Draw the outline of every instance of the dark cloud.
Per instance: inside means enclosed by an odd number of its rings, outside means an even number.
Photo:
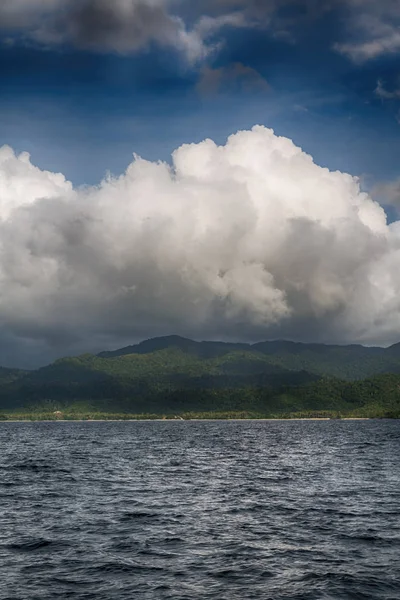
[[[393,0],[326,0],[322,2],[318,0],[200,0],[194,4],[183,0],[61,0],[4,0],[0,7],[0,29],[14,33],[18,29],[21,36],[37,42],[47,47],[62,44],[68,44],[82,49],[127,54],[148,48],[152,44],[178,51],[192,64],[214,55],[226,40],[225,28],[250,28],[268,31],[271,36],[290,42],[296,42],[307,29],[328,14],[336,24],[337,36],[332,48],[356,62],[363,62],[387,54],[400,53],[400,4]]]
[[[143,0],[115,0],[111,3],[107,0],[72,0],[65,5],[64,10],[55,16],[50,29],[38,33],[44,38],[56,39],[58,35],[60,42],[67,42],[81,48],[104,51],[118,52],[124,54],[134,52],[147,47],[151,43],[157,43],[163,46],[170,46],[187,53],[191,57],[195,58],[202,53],[202,42],[193,34],[187,32],[183,21],[168,13],[166,3],[162,0],[157,1]]]
[[[0,7],[0,29],[13,32],[18,31],[22,37],[35,41],[47,47],[63,44],[67,44],[83,49],[125,54],[133,53],[146,48],[152,43],[175,49],[183,54],[191,62],[202,58],[209,52],[204,41],[196,30],[188,30],[184,22],[179,16],[170,13],[168,0],[100,0],[26,0],[7,0]]]
[[[0,4],[0,29],[9,29],[30,28],[37,25],[41,19],[49,12],[53,12],[54,8],[61,5],[61,2],[56,3],[55,0],[3,0]]]
[[[218,42],[212,39],[224,27],[244,27],[248,26],[239,12],[223,13],[213,16],[198,12],[190,28],[180,13],[173,10],[181,8],[184,3],[165,0],[91,0],[28,0],[6,0],[5,4],[0,5],[0,29],[8,35],[18,33],[22,39],[33,41],[47,48],[55,46],[66,45],[93,51],[130,54],[146,49],[153,44],[179,52],[191,64],[202,60],[218,48]]]
[[[123,52],[134,50],[147,45],[150,40],[156,39],[162,36],[166,39],[172,34],[176,33],[176,27],[168,16],[163,5],[150,5],[144,1],[135,2],[130,10],[126,10],[124,3],[111,3],[104,0],[83,0],[72,3],[60,18],[60,36],[64,35],[62,25],[67,22],[67,35],[69,39],[81,47],[106,48]]]

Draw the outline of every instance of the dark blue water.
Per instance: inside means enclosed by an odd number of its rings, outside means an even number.
[[[0,423],[0,598],[13,600],[80,599],[84,600],[177,599],[370,600],[399,600],[400,592],[400,421],[322,422],[291,422]]]

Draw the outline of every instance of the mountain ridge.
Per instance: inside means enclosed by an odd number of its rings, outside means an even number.
[[[293,371],[305,370],[321,376],[325,375],[347,379],[359,379],[383,373],[400,373],[400,343],[387,348],[362,346],[358,344],[342,345],[296,342],[288,340],[276,340],[252,343],[242,343],[215,341],[196,341],[179,336],[167,336],[148,339],[137,344],[111,351],[104,351],[98,354],[99,358],[112,359],[124,356],[135,355],[145,355],[170,348],[177,348],[191,356],[196,356],[203,359],[215,359],[233,352],[244,352],[251,356],[262,355],[268,363]]]
[[[128,354],[135,353],[139,354],[151,352],[156,349],[160,349],[172,346],[198,348],[206,346],[233,348],[240,348],[249,350],[264,347],[279,348],[277,347],[294,348],[310,347],[314,349],[349,348],[366,350],[368,352],[385,352],[395,348],[400,356],[400,342],[388,347],[370,346],[364,346],[361,344],[331,344],[312,342],[300,342],[283,339],[269,340],[251,343],[241,342],[229,342],[209,340],[203,340],[199,341],[177,335],[170,335],[168,336],[159,336],[143,340],[143,341],[114,350],[106,350],[97,354],[97,356],[104,357],[120,356],[124,354]]]
[[[282,340],[251,344],[211,341],[198,342],[178,336],[147,339],[139,344],[113,351],[62,358],[49,365],[30,372],[4,370],[4,378],[0,368],[0,410],[34,409],[44,405],[59,409],[74,406],[96,407],[107,412],[118,410],[124,413],[142,413],[166,411],[199,410],[257,410],[260,415],[273,411],[317,409],[350,411],[373,402],[376,411],[386,405],[384,395],[391,399],[390,410],[396,414],[398,397],[400,407],[400,345],[388,349],[370,348],[359,345],[346,346],[302,343]]]

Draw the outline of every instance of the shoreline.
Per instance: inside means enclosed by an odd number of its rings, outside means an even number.
[[[384,420],[379,418],[369,417],[346,417],[338,419],[332,418],[313,418],[269,418],[219,419],[135,419],[10,419],[0,420],[0,423],[15,423],[19,422],[24,423],[56,423],[54,422],[66,423],[70,422],[75,423],[86,423],[117,422],[212,422],[221,421],[228,422],[263,421],[272,422],[277,421],[281,422],[294,421],[357,421],[380,420]],[[389,419],[393,421],[398,419]]]

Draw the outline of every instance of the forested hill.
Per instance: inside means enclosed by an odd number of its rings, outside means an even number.
[[[252,344],[205,341],[199,342],[177,336],[169,336],[150,339],[137,344],[113,351],[108,351],[98,354],[102,358],[114,358],[129,355],[145,355],[172,348],[181,350],[185,355],[202,359],[216,359],[237,352],[248,355],[248,361],[262,360],[264,365],[268,365],[294,371],[304,370],[315,375],[336,377],[348,380],[361,379],[383,373],[400,373],[400,343],[387,348],[375,347],[367,347],[359,345],[335,345],[311,344],[288,341],[269,341]]]
[[[356,414],[397,415],[400,398],[400,345],[395,345],[387,349],[298,343],[283,341],[257,343],[252,345],[217,342],[197,342],[176,336],[151,339],[134,346],[96,355],[87,354],[58,360],[48,366],[29,372],[0,368],[0,411],[27,410],[46,407],[57,410],[69,408],[140,414],[194,411],[251,411],[261,415],[289,412],[325,410]]]

